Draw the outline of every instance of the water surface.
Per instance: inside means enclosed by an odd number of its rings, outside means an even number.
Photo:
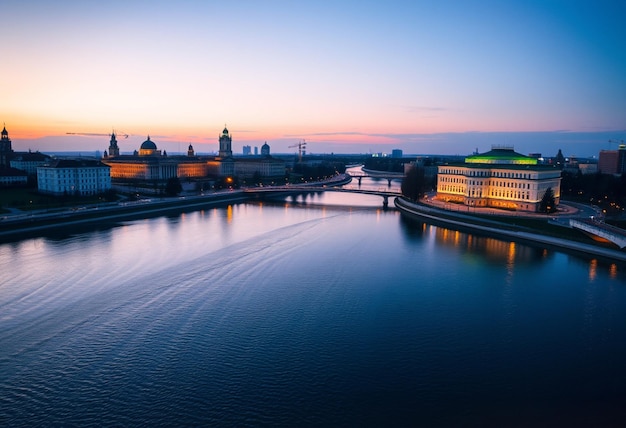
[[[358,426],[529,426],[624,426],[626,420],[626,277],[623,268],[552,251],[452,231],[407,220],[393,210],[383,211],[380,197],[329,193],[290,198],[285,202],[240,204],[180,215],[127,222],[121,226],[54,238],[41,238],[0,245],[0,422],[4,425],[69,425]]]

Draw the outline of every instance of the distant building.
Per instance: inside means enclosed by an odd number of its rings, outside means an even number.
[[[266,141],[263,146],[261,148],[261,155],[264,156],[270,156],[270,146],[269,146]]]
[[[111,188],[111,184],[110,167],[98,160],[92,159],[57,159],[52,161],[47,165],[38,167],[37,172],[38,190],[43,193],[58,195],[68,194],[71,195],[93,195],[105,192]]]
[[[121,155],[111,156],[110,152],[119,153],[119,149],[116,145],[115,135],[112,134],[109,149],[109,155],[103,158],[103,162],[111,168],[110,173],[111,179],[115,181],[138,181],[161,182],[173,177],[186,178],[202,178],[207,176],[208,166],[206,161],[195,156],[195,152],[192,145],[188,146],[187,156],[170,156],[158,149],[156,144],[148,137],[133,155]]]
[[[590,163],[584,164],[582,163],[578,165],[579,171],[584,175],[590,174],[594,174],[598,172],[598,164],[594,163]]]
[[[264,178],[282,177],[285,173],[285,164],[283,160],[273,159],[270,155],[269,145],[265,144],[263,149],[266,154],[263,158],[258,157],[232,158],[232,137],[225,127],[223,131],[218,137],[219,143],[219,156],[196,156],[192,144],[188,147],[187,156],[170,156],[158,149],[157,144],[148,137],[133,155],[119,155],[111,156],[110,153],[119,153],[115,136],[112,134],[109,149],[109,155],[103,158],[103,162],[112,168],[110,173],[112,181],[129,182],[137,181],[152,182],[163,182],[170,178],[175,177],[196,180],[237,176],[248,178],[258,175]]]
[[[285,176],[286,172],[285,160],[276,159],[271,157],[250,157],[252,158],[240,159],[236,159],[234,166],[234,175],[244,179],[252,178],[256,175],[261,178],[281,178]]]
[[[15,153],[12,148],[12,144],[5,126],[0,134],[0,186],[4,187],[19,186],[23,186],[27,184],[28,180],[27,173],[24,171],[11,166],[11,161],[15,155]]]
[[[561,170],[552,166],[538,164],[537,159],[514,152],[512,147],[495,147],[487,153],[468,156],[463,163],[446,164],[438,166],[437,187],[437,199],[449,202],[461,203],[468,206],[487,207],[493,207],[533,212],[537,211],[542,198],[548,188],[552,188],[557,206],[560,200]]]
[[[111,138],[109,147],[108,156],[113,157],[119,156],[120,152],[115,133],[114,132],[111,134]],[[105,157],[107,157],[107,153],[105,151]]]
[[[257,176],[260,178],[280,178],[285,176],[286,172],[286,165],[284,160],[273,158],[270,154],[270,146],[265,142],[261,149],[261,156],[249,157],[236,159],[234,165],[234,175],[244,179],[248,179]]]
[[[400,149],[393,149],[391,155],[392,158],[402,158],[403,156],[403,151]]]
[[[558,167],[563,168],[565,164],[566,160],[563,154],[562,153],[561,149],[559,149],[557,154],[554,159],[554,164]]]
[[[225,158],[232,157],[232,137],[229,133],[228,129],[225,127],[222,133],[219,137],[219,152],[218,157]]]
[[[38,152],[32,152],[15,152],[10,162],[11,167],[21,170],[25,172],[31,176],[36,176],[37,172],[37,168],[46,164],[51,161],[51,156]]]
[[[602,150],[599,152],[598,165],[598,171],[603,174],[621,174],[626,172],[626,145],[620,145],[618,150]]]
[[[258,148],[256,145],[254,148],[254,155],[257,156],[258,156]]]
[[[0,168],[4,167],[9,168],[10,166],[10,161],[12,157],[13,153],[12,144],[5,126],[4,127],[0,134]]]
[[[28,182],[28,174],[24,171],[13,168],[4,168],[0,167],[0,187],[7,187],[26,186]]]
[[[251,155],[251,146],[247,145],[244,145],[243,148],[243,155],[246,156],[247,156]]]

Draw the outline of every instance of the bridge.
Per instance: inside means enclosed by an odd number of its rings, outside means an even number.
[[[286,185],[284,186],[275,186],[259,188],[249,188],[243,189],[244,193],[251,193],[260,194],[267,193],[267,194],[280,193],[329,192],[327,191],[335,192],[352,193],[374,195],[383,197],[383,207],[388,208],[388,201],[389,197],[396,197],[401,196],[401,192],[396,192],[381,190],[351,189],[346,189],[341,187],[331,186]]]
[[[569,222],[571,227],[581,230],[587,233],[604,239],[614,243],[621,249],[626,248],[626,230],[592,219],[570,219]]]
[[[347,173],[351,177],[358,180],[358,184],[361,185],[362,178],[366,178],[383,179],[387,180],[390,187],[391,181],[395,179],[400,180],[404,178],[404,173],[384,172],[380,172],[369,170],[359,173]]]

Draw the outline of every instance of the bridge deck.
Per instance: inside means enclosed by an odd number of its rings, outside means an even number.
[[[626,230],[605,223],[590,219],[576,219],[581,222],[605,231],[609,232],[622,237],[626,239]]]

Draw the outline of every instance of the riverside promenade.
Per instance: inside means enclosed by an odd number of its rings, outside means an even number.
[[[549,222],[562,225],[572,217],[582,217],[586,214],[581,211],[583,207],[578,208],[567,204],[562,204],[561,211],[551,217],[545,214],[533,213],[507,213],[487,208],[470,208],[470,210],[463,206],[453,206],[459,210],[448,209],[444,202],[430,199],[427,203],[414,203],[400,197],[395,199],[396,208],[404,214],[428,223],[468,232],[481,234],[507,240],[538,246],[563,250],[594,258],[600,258],[612,262],[626,263],[626,252],[600,246],[542,234],[529,228],[498,221],[498,215],[510,217],[543,218],[550,217]],[[492,214],[493,218],[476,217],[480,210],[492,210],[482,214]]]

